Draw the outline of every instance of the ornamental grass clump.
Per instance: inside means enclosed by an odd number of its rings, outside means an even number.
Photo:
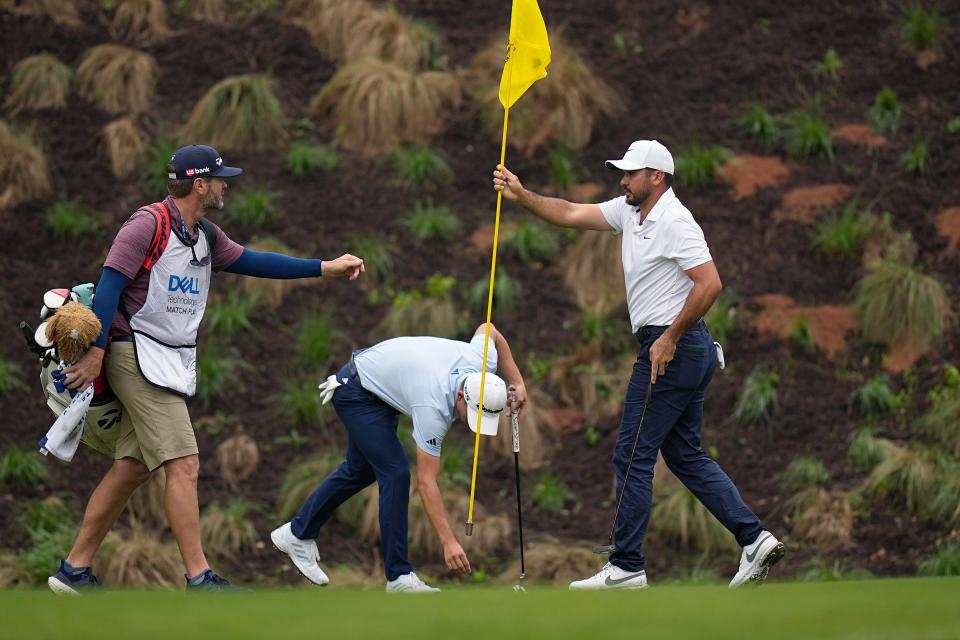
[[[152,104],[156,85],[157,65],[155,59],[146,53],[120,45],[112,44],[103,44],[91,48],[85,53],[77,70],[78,90],[81,96],[90,101],[98,103],[104,110],[113,115],[134,114],[146,111]]]
[[[513,146],[530,153],[545,144],[560,143],[574,150],[583,149],[590,140],[594,129],[601,118],[614,116],[622,112],[624,105],[617,92],[605,82],[587,62],[584,56],[560,34],[553,33],[550,39],[552,58],[546,78],[536,83],[511,110],[509,141]],[[499,88],[506,52],[506,37],[498,37],[474,57],[465,73],[465,82],[470,100],[480,119],[484,130],[493,139],[499,141],[502,133],[503,110],[499,100]]]
[[[311,102],[309,111],[322,118],[326,132],[335,135],[343,148],[367,156],[389,153],[406,144],[428,144],[431,139],[444,130],[447,118],[460,103],[461,95],[459,81],[452,74],[434,71],[420,72],[408,70],[395,63],[374,58],[365,58],[342,66]]]
[[[52,192],[51,176],[47,159],[39,145],[35,141],[30,132],[13,128],[0,119],[0,211],[17,206],[24,203],[42,200],[50,196]]]
[[[201,140],[220,150],[267,150],[286,138],[287,119],[283,109],[273,90],[271,78],[266,74],[248,74],[226,78],[210,88],[195,106],[179,135],[184,140]]]
[[[43,109],[59,110],[66,106],[73,78],[73,70],[62,62],[52,53],[42,53],[22,59],[13,69],[7,96],[4,106],[14,114],[23,111],[31,111]]]

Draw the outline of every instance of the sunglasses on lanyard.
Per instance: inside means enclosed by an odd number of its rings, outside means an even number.
[[[181,217],[180,223],[182,239],[186,245],[190,247],[192,258],[189,263],[191,266],[200,267],[206,267],[211,263],[212,257],[209,253],[201,258],[198,259],[195,249],[197,241],[192,238],[189,229]]]

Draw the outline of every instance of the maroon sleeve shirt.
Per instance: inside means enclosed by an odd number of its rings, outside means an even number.
[[[114,317],[109,336],[132,334],[127,319],[141,309],[146,300],[149,282],[149,272],[143,269],[143,264],[154,233],[154,216],[150,213],[137,211],[122,226],[112,244],[103,266],[109,267],[132,279],[121,294],[118,311]],[[215,249],[211,265],[214,272],[222,271],[234,263],[243,252],[243,247],[231,239],[217,225],[213,225],[216,235]],[[163,201],[170,213],[172,227],[180,228],[181,214],[169,197]],[[193,239],[197,238],[199,232],[194,232]]]

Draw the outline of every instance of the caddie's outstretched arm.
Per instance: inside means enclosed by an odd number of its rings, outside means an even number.
[[[606,221],[599,206],[595,204],[577,204],[558,198],[546,197],[524,188],[517,176],[502,165],[498,165],[493,174],[494,191],[501,191],[507,200],[516,202],[540,218],[556,226],[589,230],[610,230],[610,226]]]
[[[256,251],[245,247],[242,253],[225,271],[242,275],[275,279],[294,279],[323,276],[332,277],[346,276],[350,280],[354,280],[366,271],[362,259],[350,254],[345,254],[334,260],[327,260],[298,258],[277,253]]]
[[[418,491],[423,502],[426,513],[443,547],[445,564],[450,570],[462,575],[468,574],[471,570],[468,558],[449,525],[440,491],[436,480],[440,470],[440,458],[429,454],[417,448],[417,479]]]
[[[515,391],[516,408],[521,412],[527,400],[527,393],[522,375],[515,360],[508,342],[494,324],[490,322],[490,336],[497,351],[498,363],[498,371],[502,373],[507,382]],[[486,322],[477,327],[474,335],[483,335],[486,330]]]

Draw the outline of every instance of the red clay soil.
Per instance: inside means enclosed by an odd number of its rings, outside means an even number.
[[[678,195],[701,224],[726,287],[742,301],[781,291],[800,309],[818,309],[847,299],[862,273],[858,258],[833,259],[811,250],[807,224],[857,191],[892,213],[896,232],[912,232],[922,261],[930,264],[954,298],[960,293],[960,261],[928,212],[943,211],[960,202],[958,137],[944,134],[945,123],[960,112],[960,41],[946,38],[941,62],[919,73],[914,58],[900,49],[895,28],[897,3],[846,3],[824,0],[721,3],[651,0],[639,11],[635,0],[541,0],[549,29],[564,28],[595,70],[629,105],[627,116],[601,121],[580,157],[581,180],[598,184],[596,199],[617,191],[617,176],[602,166],[638,137],[658,138],[674,150],[693,143],[722,144],[740,155],[763,154],[737,124],[744,108],[758,98],[773,114],[786,114],[823,85],[811,70],[831,46],[843,57],[845,75],[823,109],[829,123],[860,122],[881,86],[893,86],[905,108],[901,134],[869,155],[854,144],[837,145],[834,164],[795,160],[782,185],[762,186],[738,201],[725,183]],[[488,274],[489,251],[465,251],[471,233],[488,236],[495,202],[489,175],[499,156],[499,140],[481,134],[476,115],[466,104],[434,145],[449,158],[456,178],[429,195],[460,214],[467,231],[456,242],[415,242],[397,222],[424,194],[394,183],[392,165],[343,155],[337,172],[300,179],[285,171],[283,144],[268,152],[227,154],[227,160],[246,169],[239,187],[264,184],[281,193],[281,214],[259,231],[239,228],[222,215],[214,218],[241,244],[260,234],[275,236],[302,255],[329,256],[352,249],[353,239],[376,233],[395,245],[395,273],[378,298],[342,281],[309,282],[277,308],[258,311],[254,330],[234,344],[247,364],[231,391],[208,402],[190,401],[193,418],[222,414],[236,421],[219,433],[199,430],[201,508],[241,496],[259,505],[252,522],[263,541],[277,523],[272,513],[286,469],[306,456],[344,445],[343,427],[336,421],[299,430],[310,439],[299,448],[289,444],[290,424],[277,400],[287,382],[319,380],[367,343],[390,306],[390,291],[419,287],[436,272],[456,277],[455,302],[478,324],[483,310],[469,308],[461,292]],[[809,562],[840,562],[880,574],[911,574],[947,532],[942,524],[907,516],[897,500],[872,505],[857,517],[850,552],[823,553],[793,536],[787,496],[778,483],[779,474],[800,454],[819,457],[831,473],[830,491],[852,489],[865,477],[845,460],[846,443],[862,419],[849,411],[848,398],[861,382],[883,370],[878,346],[847,338],[847,353],[836,360],[798,352],[780,335],[741,321],[725,346],[730,366],[717,375],[708,393],[703,440],[738,485],[747,502],[791,547],[777,575],[796,575]],[[35,131],[51,163],[56,191],[104,212],[96,232],[76,240],[55,239],[43,223],[48,202],[25,205],[0,215],[0,233],[7,241],[0,257],[1,357],[20,366],[26,388],[0,394],[0,452],[14,446],[30,450],[53,420],[36,387],[36,368],[13,324],[20,319],[35,321],[42,292],[68,281],[96,281],[108,241],[133,209],[155,197],[136,181],[106,178],[97,134],[113,117],[73,94],[69,110],[3,117]],[[269,14],[248,24],[205,24],[178,18],[174,36],[144,49],[158,60],[158,100],[147,115],[151,135],[178,130],[195,103],[213,84],[231,75],[269,70],[286,112],[307,141],[323,142],[304,121],[307,104],[337,68],[317,52],[302,31]],[[560,514],[540,511],[525,493],[525,533],[532,542],[549,535],[568,545],[604,539],[610,519],[611,451],[617,436],[618,421],[575,416],[576,407],[560,407],[571,412],[552,445],[550,468],[576,496]],[[580,341],[580,313],[564,286],[560,262],[533,269],[506,252],[499,263],[524,289],[518,311],[494,315],[529,378],[531,361],[569,354]],[[14,65],[27,56],[49,50],[73,68],[88,48],[111,40],[94,14],[78,30],[0,11],[0,85],[6,86]],[[16,519],[27,502],[53,494],[68,495],[79,508],[111,463],[84,450],[70,466],[47,461],[51,479],[24,489],[0,488],[0,554],[30,544]],[[435,25],[444,36],[451,67],[464,67],[495,32],[507,30],[508,13],[460,0],[404,0],[401,10]],[[780,370],[779,411],[767,432],[729,421],[745,377],[758,365]],[[241,427],[260,444],[261,464],[237,491],[228,487],[210,458],[217,444]],[[327,311],[345,335],[329,362],[298,364],[295,330],[305,318]],[[267,543],[240,558],[218,561],[217,568],[245,583],[300,583]],[[651,537],[646,546],[651,576],[686,575],[694,564],[725,576],[736,569],[736,554],[702,560]],[[505,456],[481,460],[477,497],[492,513],[513,516],[513,462]],[[332,522],[318,539],[324,559],[373,571],[375,548],[356,544],[352,529]],[[953,325],[938,350],[914,364],[920,399],[937,380],[945,362],[960,363],[960,331]],[[511,151],[506,163],[530,186],[551,183],[549,153],[524,158]],[[933,160],[925,176],[907,176],[898,163],[910,140],[927,139]],[[479,565],[492,574],[509,564],[516,551],[512,539]],[[413,556],[419,570],[446,577],[441,558]],[[943,0],[938,7],[951,24],[960,24],[960,0]],[[879,433],[902,441],[914,436],[894,422],[876,425]],[[502,221],[506,226],[527,215],[506,203]],[[467,447],[467,428],[456,425],[449,442]],[[610,369],[633,360],[635,352],[607,356]],[[224,294],[234,283],[218,275],[213,288]],[[584,443],[588,426],[600,435],[594,447]],[[612,45],[618,34],[629,44],[624,51]],[[533,488],[538,475],[527,473],[524,486]],[[566,249],[577,236],[561,234]]]
[[[869,125],[863,124],[845,124],[831,130],[833,139],[852,145],[873,148],[884,147],[887,143],[887,139],[883,136],[875,132]]]
[[[828,184],[810,187],[799,187],[791,190],[783,195],[779,212],[780,219],[810,224],[814,223],[822,212],[839,206],[846,202],[855,191],[853,187],[842,184]]]
[[[716,176],[719,181],[731,186],[730,197],[736,202],[752,196],[761,188],[770,188],[782,186],[791,173],[790,167],[780,158],[775,156],[765,157],[743,154],[730,159],[717,170]]]
[[[798,319],[805,318],[809,324],[811,336],[818,350],[824,353],[828,359],[835,361],[848,349],[847,339],[857,328],[857,318],[855,310],[851,307],[835,305],[823,305],[811,307],[796,306],[793,300],[783,294],[766,294],[754,298],[754,302],[762,306],[762,310],[753,317],[753,325],[759,333],[776,336],[787,340],[794,332]]]
[[[938,213],[936,217],[936,228],[941,237],[947,241],[947,252],[952,253],[956,251],[960,245],[960,207],[950,207]]]

